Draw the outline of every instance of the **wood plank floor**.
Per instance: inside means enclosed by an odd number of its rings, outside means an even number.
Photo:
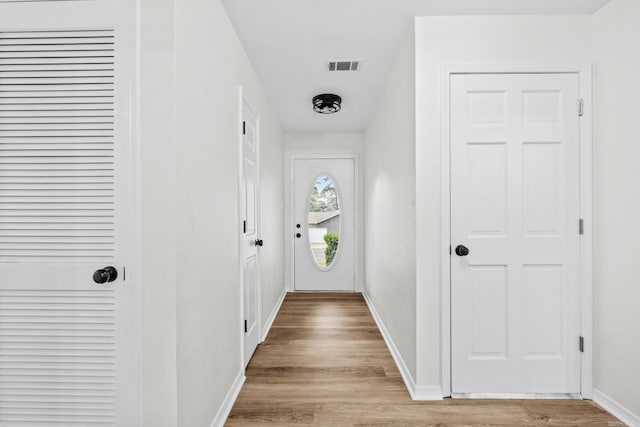
[[[362,296],[358,294],[334,293],[289,293],[285,300],[266,341],[259,346],[247,369],[247,380],[227,420],[227,426],[259,426],[264,425],[287,426],[413,426],[434,425],[443,426],[484,425],[520,426],[624,426],[618,420],[590,401],[555,400],[473,400],[447,399],[437,402],[416,402],[411,400],[395,364],[371,315]]]

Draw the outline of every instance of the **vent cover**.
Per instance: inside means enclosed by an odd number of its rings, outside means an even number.
[[[336,60],[334,61],[328,61],[327,66],[329,71],[333,72],[334,71],[358,71],[361,67],[361,60]]]

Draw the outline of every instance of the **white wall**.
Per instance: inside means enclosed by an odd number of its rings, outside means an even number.
[[[166,427],[177,426],[176,318],[176,235],[175,231],[176,211],[176,187],[174,86],[175,82],[173,28],[173,0],[138,0],[139,66],[138,92],[139,100],[139,207],[141,216],[138,228],[141,242],[140,253],[140,319],[141,343],[140,378],[141,406],[140,415],[143,426]]]
[[[416,369],[416,325],[415,278],[416,265],[415,242],[416,213],[415,207],[415,115],[414,32],[412,25],[403,38],[399,51],[385,82],[365,131],[364,157],[365,173],[365,258],[366,292],[385,325],[415,381]]]
[[[243,369],[241,361],[242,336],[239,240],[242,222],[239,211],[240,146],[239,141],[240,123],[238,86],[242,86],[251,106],[260,118],[261,134],[261,210],[263,214],[262,235],[265,245],[262,251],[262,295],[264,299],[263,315],[267,316],[284,288],[282,254],[282,149],[283,137],[269,102],[220,1],[185,0],[175,3],[176,82],[178,195],[177,220],[177,301],[178,423],[182,426],[209,426],[238,373]]]
[[[262,321],[266,320],[284,289],[283,236],[283,136],[258,79],[219,1],[187,0],[179,2],[138,0],[139,7],[141,186],[142,291],[141,314],[142,332],[141,357],[142,426],[210,426],[234,381],[242,371],[242,323],[239,243],[241,222],[239,211],[240,146],[239,85],[243,86],[247,98],[260,117],[262,216],[262,237],[266,243],[262,251]]]
[[[362,189],[363,175],[362,155],[363,149],[363,135],[356,133],[350,134],[285,134],[284,141],[284,169],[285,207],[285,226],[284,231],[285,245],[284,258],[286,267],[285,278],[287,289],[293,290],[293,285],[291,279],[291,246],[294,230],[291,218],[291,160],[293,155],[322,155],[345,154],[356,154],[359,158],[357,182],[358,204],[360,208],[357,218],[357,243],[358,261],[357,272],[360,284],[364,283],[364,249],[362,228],[363,220],[362,209],[364,197]]]
[[[417,265],[417,383],[424,386],[437,386],[441,384],[440,364],[441,360],[440,288],[441,284],[441,257],[449,254],[442,254],[440,237],[441,217],[440,137],[441,133],[440,96],[440,68],[446,64],[491,64],[558,65],[590,64],[592,60],[591,51],[591,16],[544,16],[481,16],[425,17],[416,18],[416,171]]]
[[[639,337],[640,317],[640,230],[637,223],[640,216],[640,128],[637,121],[640,116],[640,17],[640,2],[636,0],[614,0],[594,15],[595,137],[594,163],[595,171],[595,248],[595,370],[594,387],[640,417],[640,341]]]

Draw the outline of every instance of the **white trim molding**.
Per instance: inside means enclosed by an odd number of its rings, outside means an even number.
[[[219,410],[211,424],[211,427],[222,427],[225,423],[238,396],[246,380],[246,376],[244,374],[244,369],[240,372],[239,372],[234,382],[228,392]],[[261,342],[264,342],[279,311],[286,296],[287,292],[285,288],[275,305],[269,317],[266,321],[261,332]]]
[[[581,355],[581,397],[589,399],[593,396],[593,282],[592,274],[593,257],[592,194],[593,190],[592,141],[593,118],[592,113],[592,65],[586,65],[489,65],[460,65],[450,64],[441,66],[440,75],[441,147],[441,308],[441,385],[444,396],[451,396],[451,306],[450,293],[451,289],[450,254],[451,237],[450,231],[450,77],[455,74],[486,74],[569,73],[579,75],[580,95],[583,100],[584,112],[580,122],[580,216],[584,221],[584,235],[580,236],[580,330],[584,340],[584,351]]]
[[[243,168],[243,134],[241,126],[244,119],[243,107],[245,95],[243,86],[238,85],[238,99],[237,112],[238,116],[237,149],[238,168],[237,183],[238,200],[237,205],[237,219],[236,230],[242,230],[242,212],[244,212]],[[244,319],[244,277],[243,246],[244,242],[242,233],[238,231],[237,259],[242,261],[237,264],[237,272],[241,285],[239,289],[240,297],[240,303],[238,311],[238,330],[241,335],[241,340],[240,363],[244,370],[245,335],[244,330],[240,325],[243,325]]]
[[[428,401],[437,400],[442,400],[443,396],[441,388],[437,386],[422,386],[416,385],[415,381],[395,344],[382,319],[375,308],[372,301],[364,289],[362,294],[373,317],[394,360],[400,372],[402,378],[413,401],[414,400]]]
[[[275,319],[282,305],[287,294],[287,290],[285,288],[275,305],[271,313],[263,326],[261,333],[261,342],[265,341]]]
[[[460,399],[515,399],[522,400],[526,399],[531,400],[582,400],[582,399],[580,394],[565,393],[452,393],[450,397]]]
[[[225,423],[238,396],[246,379],[243,371],[240,371],[237,376],[227,394],[222,404],[210,426],[211,427],[222,427]]]
[[[441,387],[437,386],[423,386],[415,385],[413,394],[411,396],[413,400],[420,401],[432,401],[443,400],[443,395]]]
[[[595,389],[593,391],[593,401],[609,412],[621,421],[629,426],[634,427],[640,426],[640,415],[635,414],[619,403],[599,390]]]

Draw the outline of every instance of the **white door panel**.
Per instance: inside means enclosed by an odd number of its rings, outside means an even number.
[[[244,220],[243,249],[243,301],[245,326],[245,337],[244,362],[246,366],[249,362],[260,340],[260,329],[258,320],[259,306],[259,246],[255,244],[259,236],[258,159],[258,120],[255,114],[245,102],[243,106],[243,138],[242,159]]]
[[[0,424],[16,426],[49,425],[136,425],[136,347],[135,284],[125,278],[125,266],[130,258],[132,230],[130,196],[129,131],[130,121],[126,103],[131,85],[127,52],[116,48],[119,41],[125,41],[128,30],[116,22],[119,2],[38,2],[0,3]],[[97,285],[92,278],[94,271],[112,265],[120,271],[116,280]]]
[[[451,263],[452,287],[452,392],[457,393],[580,393],[578,339],[579,333],[578,298],[579,138],[578,107],[579,83],[576,74],[453,75],[451,82],[451,234],[453,252]],[[454,253],[458,245],[467,246],[470,252],[466,257]]]
[[[317,291],[353,291],[355,286],[355,171],[354,159],[334,158],[295,159],[293,164],[294,226],[294,290]],[[313,205],[323,200],[321,195],[317,200],[313,199],[313,189],[332,188],[333,197],[327,206]],[[331,251],[331,243],[326,241],[325,237],[335,233],[339,235],[337,250]]]

